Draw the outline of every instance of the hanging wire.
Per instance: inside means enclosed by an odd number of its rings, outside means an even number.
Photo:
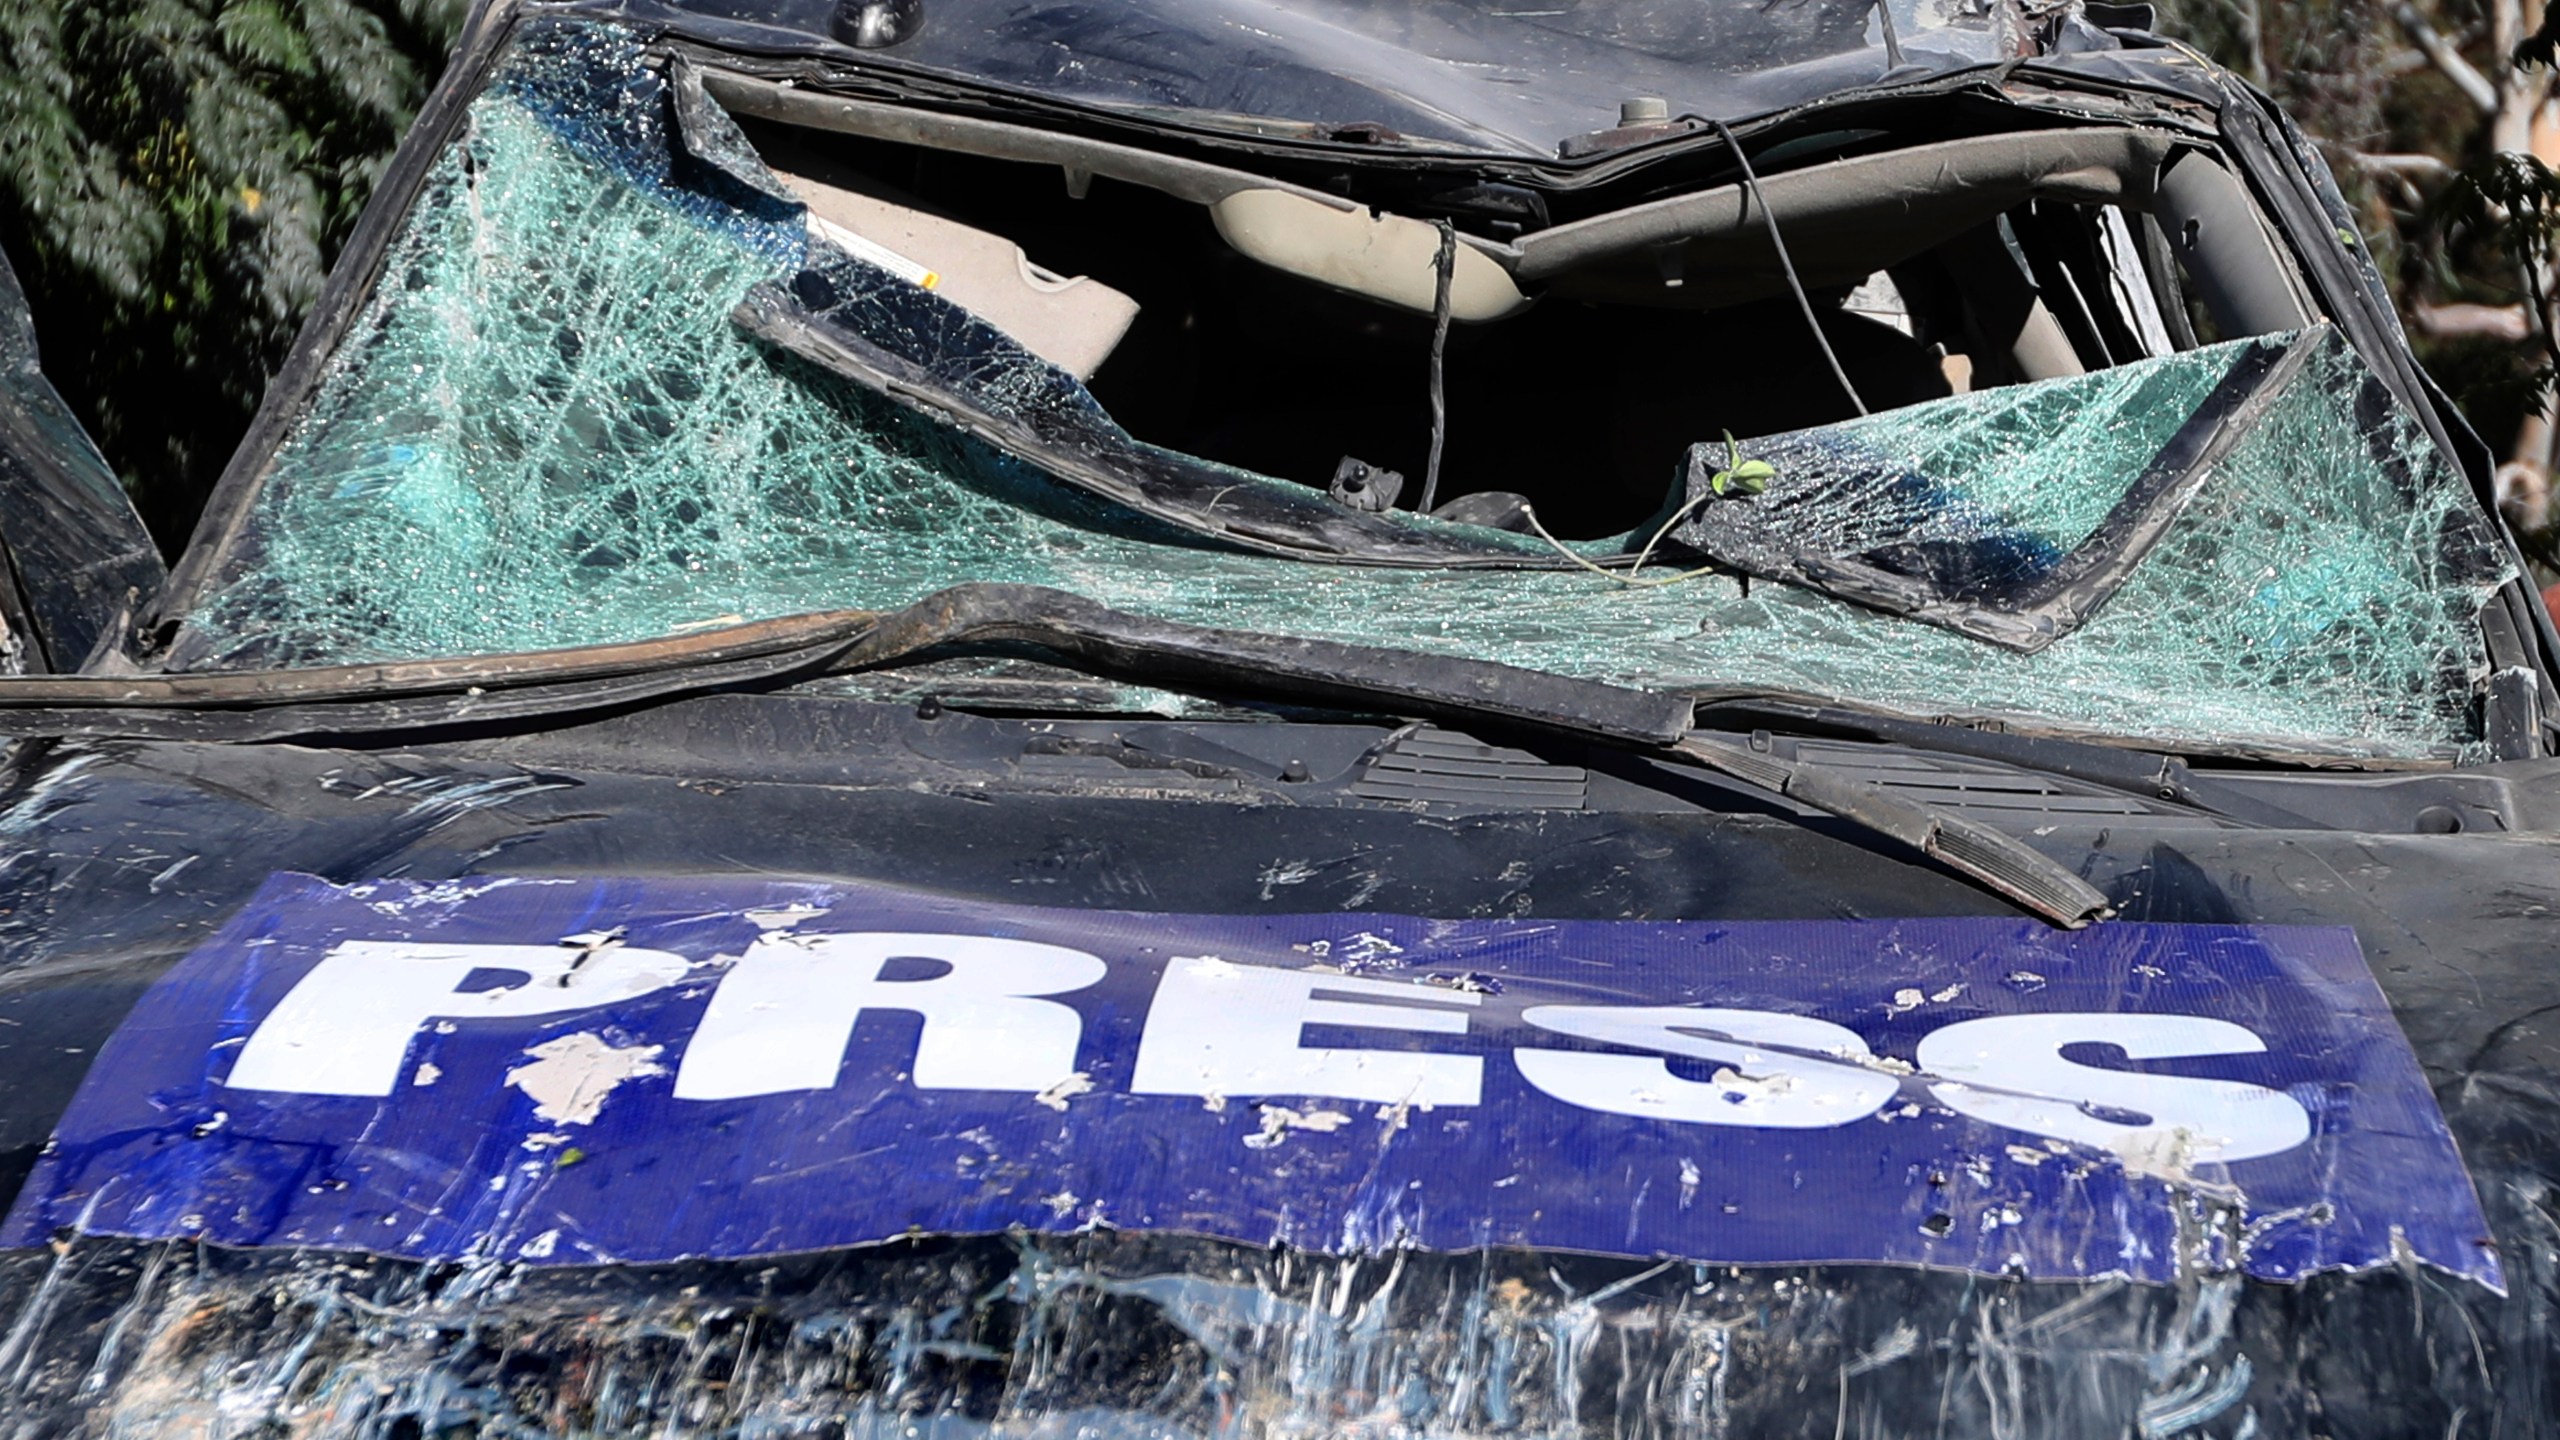
[[[1539,520],[1532,506],[1523,504],[1521,516],[1535,533],[1559,554],[1578,566],[1624,586],[1642,588],[1666,586],[1716,572],[1723,567],[1714,563],[1668,576],[1639,578],[1631,574],[1600,566],[1575,551],[1548,531]],[[1706,500],[1715,498],[1711,492],[1702,492],[1672,514],[1654,533],[1629,569],[1637,569],[1646,563],[1656,546],[1681,521]]]
[[[1711,117],[1707,121],[1734,156],[1741,169],[1751,204],[1759,211],[1790,288],[1815,339],[1840,386],[1861,418],[1871,413],[1847,375],[1819,321],[1795,269],[1772,210],[1767,203],[1752,165],[1726,122]]]
[[[1906,64],[1889,0],[1877,0],[1874,9],[1880,23],[1882,39],[1886,50],[1889,70],[1899,70]]]
[[[1444,352],[1451,321],[1451,298],[1457,243],[1453,222],[1445,219],[1438,220],[1439,244],[1437,255],[1433,337],[1430,352],[1430,402],[1432,417],[1432,434],[1422,490],[1415,512],[1428,515],[1435,505],[1445,438]]]
[[[1580,567],[1634,588],[1670,585],[1718,571],[1724,567],[1714,563],[1666,577],[1636,578],[1634,573],[1643,569],[1661,542],[1672,534],[1679,524],[1708,502],[1723,498],[1723,484],[1727,476],[1742,469],[1738,444],[1727,430],[1725,437],[1731,462],[1725,471],[1717,475],[1709,488],[1703,488],[1663,519],[1623,573],[1597,565],[1565,544],[1545,528],[1530,505],[1523,503],[1521,514],[1533,531],[1559,554]],[[1737,577],[1747,598],[1749,575],[1743,573]]]

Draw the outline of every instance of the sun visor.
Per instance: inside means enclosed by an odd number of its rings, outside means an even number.
[[[836,247],[886,268],[970,311],[1020,343],[1025,350],[1081,379],[1089,379],[1124,337],[1140,308],[1133,298],[1092,277],[1058,275],[1037,264],[1014,241],[863,186],[847,175],[807,173],[807,166],[776,167],[787,187],[807,206],[813,233]]]
[[[1345,199],[1210,163],[1080,136],[798,89],[743,76],[705,73],[705,91],[734,112],[781,123],[986,158],[1057,166],[1078,186],[1099,175],[1207,206],[1219,233],[1242,254],[1283,272],[1400,308],[1430,315],[1435,308],[1439,230],[1430,222],[1358,206]],[[1530,302],[1486,246],[1461,236],[1452,276],[1452,316],[1463,321],[1499,320]]]
[[[1361,208],[1346,211],[1311,198],[1276,189],[1251,189],[1231,194],[1210,207],[1218,233],[1241,254],[1286,273],[1422,314],[1435,313],[1440,230],[1415,218]],[[1462,237],[1453,252],[1450,292],[1451,318],[1472,323],[1501,319],[1525,308],[1530,301],[1496,261]]]

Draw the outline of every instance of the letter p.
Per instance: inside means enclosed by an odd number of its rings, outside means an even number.
[[[224,1083],[231,1088],[351,1096],[387,1096],[397,1084],[412,1037],[432,1019],[534,1018],[620,1002],[670,985],[685,976],[688,962],[669,952],[613,946],[590,950],[558,945],[439,944],[401,941],[340,942],[251,1033]],[[521,983],[472,992],[458,989],[473,972],[490,970],[521,974]]]

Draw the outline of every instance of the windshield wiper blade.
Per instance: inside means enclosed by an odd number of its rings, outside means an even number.
[[[0,679],[0,735],[268,741],[545,719],[712,691],[752,689],[891,664],[944,645],[1007,640],[1031,643],[1102,671],[1227,684],[1330,704],[1364,704],[1421,715],[1498,720],[1615,742],[1664,747],[1687,732],[1694,709],[1690,700],[1474,659],[1155,620],[1042,586],[976,583],[947,587],[899,611],[830,611],[654,640],[514,655],[331,666],[297,670]]]
[[[1743,702],[1703,703],[1701,709],[1802,730],[1859,737],[1916,750],[1983,760],[2112,789],[2148,800],[2176,804],[2245,826],[2284,829],[2332,828],[2195,772],[2183,760],[2163,752],[2050,736],[1981,729],[1871,710],[1773,700]]]
[[[1264,685],[1280,680],[1302,695],[1378,703],[1465,720],[1503,719],[1610,741],[1651,745],[1907,846],[2064,928],[2078,928],[2111,912],[2109,897],[2056,860],[1991,827],[1810,762],[1779,760],[1690,731],[1694,708],[1688,700],[1470,659],[1176,624],[1121,612],[1066,592],[1031,586],[967,585],[945,590],[884,619],[846,654],[848,664],[865,665],[960,641],[1011,640],[1032,643],[1063,656],[1134,673]]]
[[[2015,838],[1966,817],[1899,795],[1871,782],[1849,778],[1814,762],[1785,760],[1695,732],[1673,745],[1673,751],[1713,770],[1888,837],[1970,877],[2016,903],[2065,928],[2079,928],[2113,912],[2110,898],[2070,869]]]

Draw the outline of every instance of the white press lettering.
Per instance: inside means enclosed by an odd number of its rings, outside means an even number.
[[[1308,1024],[1462,1035],[1469,1025],[1466,1013],[1436,1006],[1479,1004],[1480,995],[1322,973],[1233,964],[1214,957],[1177,957],[1169,963],[1153,1000],[1133,1070],[1131,1091],[1141,1094],[1318,1096],[1386,1104],[1476,1105],[1481,1099],[1481,1057],[1396,1050],[1303,1047],[1301,1033]],[[1391,998],[1430,1004],[1381,1004],[1316,998],[1318,993]]]
[[[1853,1063],[1871,1053],[1856,1033],[1817,1018],[1751,1010],[1677,1006],[1647,1007],[1534,1006],[1523,1012],[1525,1023],[1551,1032],[1659,1052],[1641,1056],[1526,1048],[1515,1051],[1514,1062],[1533,1087],[1570,1104],[1610,1113],[1687,1123],[1774,1128],[1826,1128],[1862,1119],[1878,1111],[1898,1091],[1895,1077]],[[1662,1056],[1678,1056],[1725,1066],[1706,1082],[1677,1077]],[[1816,1051],[1845,1057],[1830,1061],[1788,1051]]]
[[[1023,940],[944,934],[848,933],[770,935],[756,941],[724,977],[685,1053],[674,1090],[677,1099],[711,1100],[834,1087],[857,1020],[864,1011],[889,1010],[919,1014],[924,1022],[911,1070],[917,1088],[1040,1092],[1073,1074],[1082,1021],[1074,1008],[1042,997],[1088,988],[1106,974],[1102,960],[1081,950]],[[924,980],[883,979],[887,966],[901,957],[942,962],[949,972]]]
[[[1983,1017],[1947,1025],[1921,1039],[1914,1054],[1938,1101],[1972,1118],[2172,1165],[2186,1161],[2231,1162],[2280,1152],[2302,1144],[2310,1135],[2310,1118],[2298,1101],[2280,1091],[2234,1081],[2138,1073],[2079,1064],[2060,1055],[2064,1047],[2080,1042],[2114,1046],[2134,1060],[2263,1053],[2267,1047],[2255,1033],[2229,1021],[2189,1015],[2066,1012]],[[2115,1110],[2127,1118],[2110,1118],[2093,1111]]]
[[[233,1088],[314,1094],[385,1096],[397,1085],[411,1038],[429,1021],[537,1017],[610,1004],[669,986],[684,977],[688,962],[669,952],[620,946],[436,944],[395,941],[346,941],[336,945],[260,1024],[242,1048],[224,1083]],[[465,991],[459,988],[471,974],[491,970],[521,978],[497,987]]]

